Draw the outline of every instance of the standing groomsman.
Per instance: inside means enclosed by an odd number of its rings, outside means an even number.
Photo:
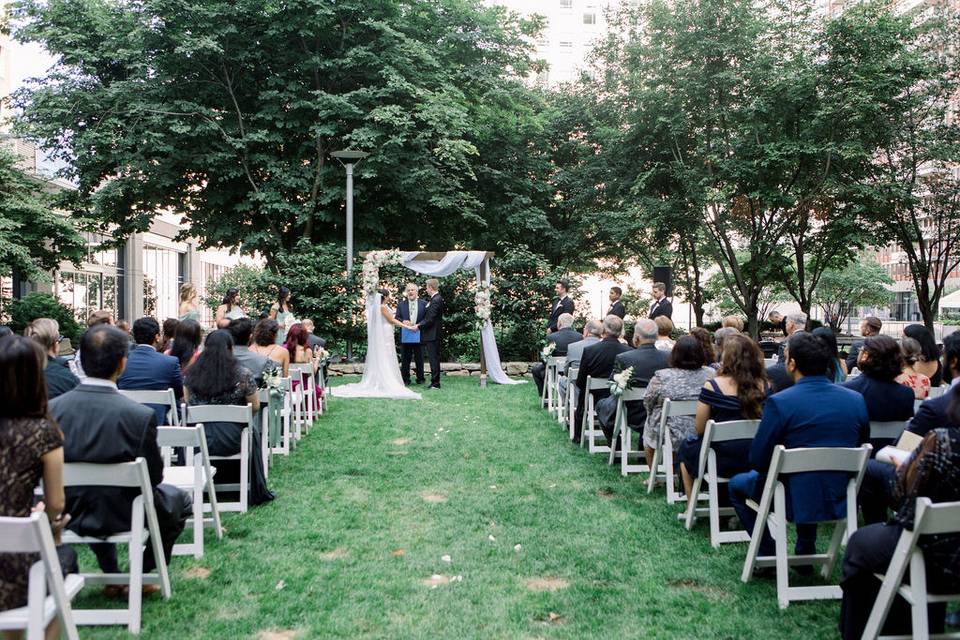
[[[652,320],[659,316],[665,316],[670,319],[672,315],[672,303],[666,297],[666,285],[661,282],[655,282],[652,289],[652,294],[654,301],[650,308],[648,318]]]
[[[557,322],[560,316],[565,313],[573,315],[575,310],[574,304],[567,292],[569,287],[566,281],[558,281],[555,286],[555,290],[557,297],[549,317],[547,330],[548,334],[556,332],[558,329]]]
[[[401,354],[401,375],[405,385],[410,385],[410,369],[411,359],[415,361],[416,383],[422,385],[425,381],[423,349],[420,333],[415,331],[401,330],[402,349]],[[399,321],[417,324],[420,319],[424,318],[427,304],[419,296],[419,287],[413,283],[407,283],[404,294],[405,299],[398,303],[395,318]]]
[[[615,315],[623,320],[626,314],[625,307],[620,300],[622,296],[622,289],[618,286],[614,286],[610,288],[609,299],[611,303],[611,306],[606,315]]]

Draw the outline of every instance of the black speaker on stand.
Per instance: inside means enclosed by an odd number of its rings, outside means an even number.
[[[655,266],[653,269],[653,283],[662,282],[666,287],[666,297],[672,299],[674,294],[673,292],[672,271],[671,267],[667,266]]]

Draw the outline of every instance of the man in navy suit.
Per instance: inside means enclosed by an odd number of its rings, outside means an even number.
[[[419,320],[424,318],[427,306],[426,302],[419,298],[419,287],[413,283],[407,283],[404,294],[406,298],[398,304],[395,316],[396,319],[402,322],[409,322],[415,325]],[[416,384],[421,385],[425,382],[423,348],[419,340],[420,336],[417,334],[418,341],[416,343],[402,342],[401,359],[401,374],[405,385],[410,385],[410,369],[411,359],[415,360],[416,374]]]
[[[790,338],[785,354],[787,370],[795,380],[795,385],[767,398],[761,422],[751,447],[750,460],[752,471],[734,476],[729,483],[730,498],[740,520],[747,530],[753,532],[757,514],[745,504],[748,499],[760,500],[775,446],[782,445],[788,448],[837,447],[857,447],[869,440],[869,420],[865,402],[860,394],[832,383],[826,376],[832,355],[824,340],[808,333],[797,333]],[[801,554],[815,554],[817,522],[839,519],[846,516],[846,490],[849,479],[846,474],[830,472],[811,472],[796,475],[785,479],[788,519],[797,523],[796,553]],[[775,555],[775,544],[765,528],[759,551],[764,556]]]
[[[153,317],[144,317],[135,321],[133,328],[133,335],[136,345],[130,352],[124,371],[117,381],[118,388],[122,390],[164,390],[172,388],[176,397],[178,407],[183,397],[183,381],[179,362],[177,358],[159,353],[157,349],[160,344],[160,328],[158,323]],[[151,405],[156,414],[158,426],[168,424],[167,413],[168,407],[161,405]]]

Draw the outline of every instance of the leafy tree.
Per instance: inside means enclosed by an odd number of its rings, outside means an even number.
[[[742,308],[730,293],[729,289],[721,273],[715,273],[706,280],[704,288],[707,294],[712,300],[711,305],[721,316],[742,314]],[[757,301],[757,315],[753,318],[748,318],[748,321],[756,321],[758,328],[762,325],[769,312],[774,310],[777,304],[787,301],[790,297],[781,281],[776,278],[770,278],[762,289]]]
[[[830,269],[825,271],[820,279],[815,293],[818,306],[823,310],[825,317],[829,317],[831,327],[838,332],[850,312],[859,307],[867,307],[881,306],[889,303],[892,293],[883,285],[892,285],[893,281],[882,267],[875,263],[869,262],[854,261],[842,269]]]
[[[20,333],[34,320],[40,318],[49,318],[58,321],[61,335],[70,339],[74,348],[78,348],[80,338],[83,332],[75,317],[73,310],[48,293],[33,292],[20,299],[12,300],[7,307],[6,311],[9,317],[9,326],[15,333]]]

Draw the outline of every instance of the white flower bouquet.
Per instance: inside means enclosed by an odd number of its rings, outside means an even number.
[[[612,396],[617,397],[621,396],[626,390],[632,387],[634,368],[631,366],[614,375],[610,383],[610,392]]]
[[[552,355],[556,348],[556,344],[552,342],[548,342],[543,348],[541,352],[541,357],[545,360]]]
[[[402,264],[403,260],[403,253],[396,249],[389,250],[373,251],[367,254],[362,267],[362,284],[364,295],[369,296],[376,294],[380,286],[379,271],[381,267],[396,264]]]
[[[475,306],[478,323],[478,327],[482,329],[485,324],[491,317],[492,308],[491,295],[491,287],[485,283],[478,286],[475,296]]]

